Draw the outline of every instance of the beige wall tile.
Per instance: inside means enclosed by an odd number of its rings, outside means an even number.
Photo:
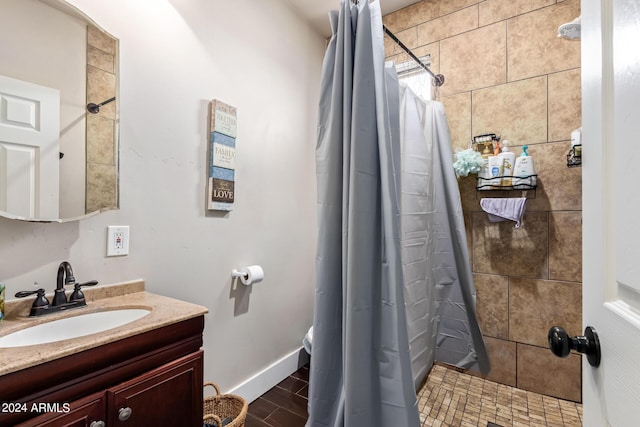
[[[553,326],[562,326],[570,335],[578,335],[581,331],[581,307],[582,289],[581,284],[577,283],[511,277],[509,281],[509,340],[544,347],[548,346],[547,336],[549,329]]]
[[[567,168],[566,163],[566,156],[570,148],[570,142],[553,142],[555,143],[538,144],[530,146],[528,152],[533,158],[538,177],[537,181],[536,198],[528,201],[527,206],[528,211],[537,210],[553,211],[568,210],[582,210],[582,168]]]
[[[439,0],[423,0],[387,15],[383,18],[383,22],[393,33],[409,28],[438,17],[438,6]]]
[[[472,121],[473,125],[472,134],[496,133],[501,135],[503,140],[509,140],[512,146],[547,142],[547,76],[542,76],[521,81],[509,83],[472,92]]]
[[[488,0],[480,3],[479,8],[479,25],[482,26],[513,17],[536,9],[554,4],[556,0],[513,0],[509,1],[501,0]]]
[[[113,38],[108,34],[90,25],[87,28],[87,41],[88,45],[99,49],[112,55],[115,55],[117,48],[117,39]]]
[[[472,211],[476,211],[480,210],[479,199],[477,195],[476,187],[477,175],[470,175],[467,177],[459,177],[458,182],[463,211],[467,212]],[[471,227],[473,223],[467,223],[467,227]]]
[[[414,27],[403,31],[398,32],[394,32],[394,35],[406,46],[412,50],[419,46],[417,39],[417,29]],[[404,53],[404,51],[394,42],[390,39],[390,37],[385,35],[385,39],[391,40],[394,45],[394,53]]]
[[[91,66],[95,67],[110,73],[115,73],[115,59],[114,55],[112,55],[98,49],[88,46],[87,49],[87,64]]]
[[[472,226],[471,228],[472,217],[471,212],[463,212],[463,216],[465,224],[465,234],[469,259],[470,261],[472,258],[472,232],[471,234]]]
[[[98,104],[116,95],[116,79],[114,74],[106,72],[97,68],[89,66],[87,68],[87,102]],[[98,115],[115,120],[116,116],[116,109],[115,111],[116,102],[112,102],[101,107]]]
[[[440,5],[439,12],[440,16],[448,14],[478,3],[482,0],[447,0],[445,1],[440,1],[439,4]]]
[[[508,277],[504,276],[481,274],[474,274],[473,277],[476,288],[477,296],[477,315],[483,335],[486,336],[504,339],[508,339]]]
[[[430,64],[429,68],[435,73],[439,73],[440,67],[440,63],[439,42],[438,42],[427,45],[418,47],[413,50],[414,54],[420,58],[427,55],[430,55]]]
[[[581,126],[581,68],[552,74],[548,75],[549,108],[548,116],[549,124],[549,141],[565,141],[570,139],[571,131]]]
[[[87,162],[93,163],[97,163],[105,165],[115,165],[114,143],[115,137],[115,121],[91,114],[87,114],[86,144]]]
[[[507,42],[508,48],[508,80],[512,81],[580,67],[580,42],[565,40],[557,37],[557,29],[559,25],[569,22],[581,14],[579,0],[568,0],[563,2],[512,18],[508,20]]]
[[[469,148],[472,135],[471,132],[471,92],[463,92],[458,94],[445,97],[441,99],[444,105],[451,136],[454,153],[459,150],[463,150]]]
[[[422,45],[431,43],[474,29],[478,27],[478,6],[476,5],[461,10],[421,24],[417,26],[418,45]]]
[[[539,278],[547,279],[548,275],[548,214],[544,212],[526,212],[521,227],[516,229],[513,221],[507,221],[496,223],[489,222],[486,212],[473,212],[472,220],[473,258],[473,272],[482,273]]]
[[[393,56],[398,54],[400,52],[396,52],[397,45],[392,39],[387,36],[385,36],[383,40],[384,44],[385,57],[388,58],[393,57]]]
[[[577,402],[581,402],[581,356],[573,353],[566,358],[560,358],[553,355],[549,349],[517,344],[517,388]]]
[[[490,358],[491,371],[485,378],[505,385],[516,386],[516,343],[488,337],[484,337],[485,344]]]
[[[116,167],[97,164],[87,163],[87,185],[86,212],[88,213],[105,208],[111,208],[117,205],[117,178]]]
[[[406,46],[415,52],[417,40],[417,31],[415,27],[402,31],[398,32],[394,32],[394,35]],[[385,34],[384,38],[385,56],[387,57],[391,57],[395,55],[403,55],[409,57],[402,48],[389,36]]]
[[[582,282],[582,214],[580,210],[576,212],[550,212],[550,219],[549,250],[549,271],[550,279],[557,280]]]
[[[468,370],[464,371],[464,373],[506,385],[516,387],[516,343],[485,336],[484,340],[490,361],[491,370],[488,374],[484,375],[476,371]],[[483,399],[488,397],[488,395],[482,394]],[[502,425],[507,425],[507,422]]]
[[[446,81],[442,88],[443,96],[496,85],[506,82],[506,40],[505,36],[506,26],[505,22],[500,22],[495,24],[464,33],[441,41],[440,46],[440,72],[445,75]]]

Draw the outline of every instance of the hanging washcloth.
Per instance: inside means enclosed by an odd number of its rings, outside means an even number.
[[[522,217],[525,211],[526,197],[521,198],[485,198],[481,199],[480,204],[483,210],[488,213],[489,219],[492,222],[499,222],[507,220],[515,221],[516,223],[515,228],[520,228]]]

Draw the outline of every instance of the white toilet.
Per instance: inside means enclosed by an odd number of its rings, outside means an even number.
[[[311,356],[312,344],[313,330],[313,326],[311,326],[302,341],[303,342],[303,346],[306,352]]]

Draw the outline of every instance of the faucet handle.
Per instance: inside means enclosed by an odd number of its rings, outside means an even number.
[[[85,299],[83,292],[81,290],[82,287],[90,286],[94,286],[98,284],[98,280],[93,280],[83,283],[75,283],[74,286],[74,290],[70,297],[69,301],[71,302],[76,301],[84,301]]]
[[[49,300],[45,296],[45,290],[41,288],[35,291],[20,291],[13,295],[17,298],[21,298],[36,294],[37,294],[36,298],[32,305],[31,312],[33,313],[41,309],[49,307]]]
[[[45,290],[41,288],[34,291],[20,291],[13,295],[17,298],[21,298],[36,294],[37,296],[33,306],[41,306],[50,304],[45,295]]]

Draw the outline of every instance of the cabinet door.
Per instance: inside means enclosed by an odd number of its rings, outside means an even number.
[[[203,362],[202,351],[198,351],[107,390],[107,414],[108,426],[139,427],[159,426],[186,427],[201,427],[203,420]]]
[[[106,396],[105,392],[100,392],[78,400],[69,403],[63,402],[41,402],[48,407],[47,409],[57,412],[50,412],[29,420],[16,426],[17,427],[104,427],[106,420]]]

